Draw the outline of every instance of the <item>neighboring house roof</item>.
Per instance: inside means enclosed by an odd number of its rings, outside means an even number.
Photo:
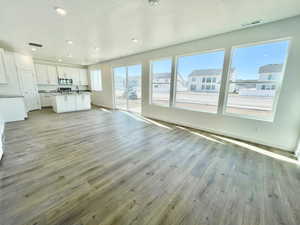
[[[153,77],[156,79],[170,79],[171,75],[171,73],[155,73]]]
[[[250,83],[256,82],[259,80],[257,79],[250,79],[246,80],[242,79],[238,79],[234,81],[238,83],[239,82],[245,83],[249,82]]]
[[[281,72],[283,67],[283,64],[269,64],[267,65],[261,66],[259,69],[259,73],[268,73],[277,72]]]
[[[155,73],[154,76],[155,79],[171,79],[171,77],[170,73]],[[183,77],[179,74],[178,75],[177,79],[181,81],[184,81]]]
[[[222,73],[222,69],[202,69],[198,70],[193,70],[189,75],[189,77],[194,76],[206,76],[217,75],[221,75]]]

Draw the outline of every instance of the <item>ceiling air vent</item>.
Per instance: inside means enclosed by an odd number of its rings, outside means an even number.
[[[262,23],[262,20],[257,20],[253,21],[249,23],[242,24],[242,27],[254,26]]]
[[[37,43],[33,43],[31,42],[30,41],[29,46],[38,47],[40,48],[44,46],[42,45]]]

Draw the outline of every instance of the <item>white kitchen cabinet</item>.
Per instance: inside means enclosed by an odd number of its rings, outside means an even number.
[[[59,66],[57,68],[58,76],[59,78],[63,78],[66,79],[67,78],[65,72],[65,67]]]
[[[50,107],[52,106],[52,102],[53,96],[57,95],[54,93],[40,93],[41,106],[44,107]]]
[[[73,85],[79,85],[80,71],[78,68],[70,68],[70,79],[74,80],[73,81]]]
[[[35,64],[36,74],[37,79],[37,83],[40,85],[47,85],[48,83],[48,70],[47,65],[39,64]]]
[[[49,65],[39,64],[35,64],[36,71],[37,83],[40,85],[56,85],[58,84],[57,71],[55,66]]]
[[[80,94],[82,95],[78,95],[76,101],[77,99],[76,105],[76,109],[79,110],[87,110],[91,108],[91,99],[89,94]]]
[[[89,93],[82,93],[80,94],[71,94],[59,95],[53,96],[52,101],[53,110],[57,113],[70,112],[74,111],[87,110],[91,109],[91,97]]]
[[[25,104],[25,100],[23,96],[11,96],[13,95],[3,96],[4,95],[0,96],[0,114],[4,122],[9,122],[25,120],[28,116],[27,113],[26,105]]]
[[[88,74],[86,69],[80,69],[80,78],[79,85],[88,85]]]
[[[4,148],[4,139],[5,141],[4,134],[4,128],[5,124],[4,119],[2,119],[1,113],[0,115],[0,161],[1,159],[3,154]]]
[[[2,49],[0,49],[0,84],[6,84],[8,82],[6,76],[7,76],[6,71],[5,61],[4,54],[4,50]]]
[[[57,85],[58,83],[58,77],[57,70],[56,66],[47,65],[49,66],[47,66],[48,74],[48,83],[51,85]]]
[[[84,72],[81,72],[81,69],[77,68],[68,67],[62,66],[58,66],[57,69],[58,77],[60,78],[67,79],[71,79],[73,80],[73,84],[74,86],[79,85],[88,85],[88,81],[87,76]]]

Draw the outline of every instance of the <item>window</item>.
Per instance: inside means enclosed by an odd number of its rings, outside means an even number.
[[[215,76],[212,80],[213,83],[216,83],[216,78]]]
[[[92,70],[90,71],[91,81],[91,89],[94,91],[102,91],[102,77],[101,70],[99,69],[97,70]]]
[[[268,75],[268,80],[272,80],[272,75]]]
[[[152,82],[151,89],[151,104],[155,104],[168,107],[170,104],[170,93],[171,77],[172,63],[172,59],[164,59],[162,60],[152,61],[150,67],[151,65],[151,84]]]
[[[195,82],[196,80],[196,78],[192,78],[192,81]]]
[[[227,101],[225,105],[225,112],[249,118],[261,119],[271,121],[273,120],[275,109],[275,99],[278,99],[276,95],[279,92],[275,89],[279,89],[284,75],[284,67],[287,56],[289,41],[285,40],[283,41],[271,42],[264,44],[241,47],[234,48],[232,53],[231,66],[229,73],[229,83],[227,89]]]
[[[218,105],[219,93],[220,85],[216,84],[213,89],[211,85],[212,77],[222,77],[224,55],[224,51],[216,51],[212,52],[178,57],[177,64],[177,68],[175,94],[175,98],[174,103],[176,107],[192,110],[216,113],[218,109]],[[189,76],[200,77],[202,83],[197,83],[195,88],[190,88],[192,84],[188,81],[190,81]]]

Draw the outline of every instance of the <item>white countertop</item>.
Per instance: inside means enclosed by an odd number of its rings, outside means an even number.
[[[74,95],[91,95],[91,92],[81,91],[82,92],[77,93],[79,92],[67,92],[63,93],[57,92],[41,92],[38,94],[43,94],[55,96],[59,96]]]

